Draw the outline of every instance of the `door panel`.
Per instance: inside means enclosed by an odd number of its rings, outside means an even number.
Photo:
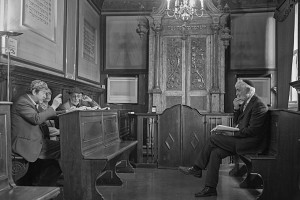
[[[165,110],[159,117],[158,148],[158,167],[174,168],[180,166],[180,165],[189,166],[193,165],[196,158],[203,147],[205,138],[205,116],[200,114],[197,110],[188,106],[184,105],[176,105],[172,107]]]
[[[180,132],[181,128],[180,117],[180,105],[177,105],[165,110],[159,117],[159,126],[158,139],[159,143],[158,148],[158,167],[164,168],[168,168],[172,167],[177,166],[181,163],[180,154],[181,150],[180,145]]]
[[[182,106],[182,143],[183,147],[182,156],[182,165],[185,166],[191,166],[194,164],[195,160],[198,156],[204,145],[205,141],[205,128],[204,124],[205,116],[200,114],[197,110],[187,106]]]

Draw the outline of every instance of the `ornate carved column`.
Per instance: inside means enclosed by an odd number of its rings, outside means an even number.
[[[153,22],[152,28],[155,34],[155,52],[154,59],[155,63],[154,68],[154,83],[152,91],[152,93],[161,93],[161,91],[159,83],[159,75],[160,61],[159,57],[160,53],[160,34],[162,29],[161,20],[162,15],[152,15],[154,21]]]
[[[218,73],[218,49],[219,45],[218,40],[218,36],[220,28],[221,28],[219,22],[219,16],[212,16],[212,19],[213,23],[211,24],[211,28],[213,32],[213,39],[214,41],[212,50],[213,50],[212,56],[213,54],[214,56],[214,57],[212,65],[212,86],[211,91],[214,92],[218,92],[219,90]]]
[[[161,65],[160,59],[161,47],[161,39],[162,23],[162,19],[164,15],[163,13],[166,2],[163,2],[157,10],[153,11],[149,18],[148,17],[149,23],[151,28],[149,38],[149,82],[148,80],[149,86],[148,84],[149,90],[149,106],[148,110],[151,111],[151,107],[153,106],[157,106],[157,110],[161,110],[161,94],[162,92],[160,83]]]
[[[219,30],[221,29],[220,22],[220,15],[211,15],[212,19],[212,23],[210,27],[212,31],[213,35],[213,41],[212,52],[213,58],[211,67],[211,73],[212,75],[211,80],[210,96],[211,100],[210,109],[211,112],[223,112],[223,97],[222,99],[223,94],[221,94],[220,85],[225,83],[223,74],[225,73],[221,70],[220,61],[219,63],[220,58],[219,51]]]

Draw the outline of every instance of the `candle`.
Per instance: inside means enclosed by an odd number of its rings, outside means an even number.
[[[170,0],[167,0],[167,8],[169,11],[170,1]]]
[[[175,7],[179,5],[179,0],[176,0],[175,3]]]

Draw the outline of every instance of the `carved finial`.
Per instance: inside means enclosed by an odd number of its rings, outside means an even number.
[[[229,45],[229,41],[233,38],[232,37],[230,34],[230,29],[227,27],[226,27],[222,29],[222,33],[220,37],[221,37],[221,41],[222,40],[225,47],[226,49]]]
[[[227,3],[226,3],[223,9],[223,12],[226,13],[230,13],[230,8]]]

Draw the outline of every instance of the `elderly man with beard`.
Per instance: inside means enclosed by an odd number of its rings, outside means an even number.
[[[234,114],[234,123],[237,129],[233,131],[224,130],[215,128],[211,131],[212,135],[208,139],[203,148],[200,152],[192,167],[179,167],[179,171],[187,175],[192,175],[199,178],[202,177],[202,170],[207,169],[207,171],[204,188],[199,192],[195,194],[195,197],[217,196],[217,192],[216,188],[218,183],[219,170],[222,159],[228,156],[239,154],[243,154],[256,153],[263,142],[266,128],[265,123],[268,108],[255,93],[255,89],[253,83],[248,80],[238,80],[235,85],[237,97],[233,100]]]
[[[61,105],[58,109],[59,110],[64,110],[69,111],[73,110],[77,108],[86,107],[96,107],[100,108],[100,106],[93,100],[88,96],[87,95],[83,95],[83,93],[79,88],[75,87],[76,88],[72,88],[69,92],[69,97],[68,101]]]

